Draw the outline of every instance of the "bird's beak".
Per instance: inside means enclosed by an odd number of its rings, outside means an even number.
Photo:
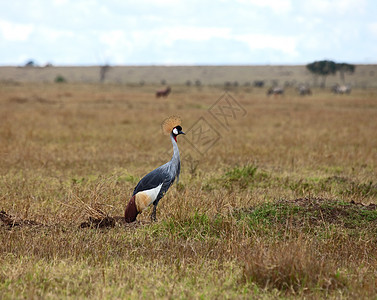
[[[182,134],[184,135],[186,134],[182,131],[179,131],[178,134]]]

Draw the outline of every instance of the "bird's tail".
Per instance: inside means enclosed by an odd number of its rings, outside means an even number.
[[[135,196],[133,196],[130,200],[125,210],[125,221],[128,223],[134,222],[135,221],[137,216],[139,213],[137,209],[135,200]]]

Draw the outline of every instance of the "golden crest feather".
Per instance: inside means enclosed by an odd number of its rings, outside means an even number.
[[[165,135],[169,135],[172,132],[173,128],[179,125],[181,125],[181,118],[177,116],[170,116],[170,117],[164,120],[161,126],[162,128],[162,130]]]

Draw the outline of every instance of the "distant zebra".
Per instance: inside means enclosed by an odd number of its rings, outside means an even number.
[[[311,89],[307,86],[305,85],[302,85],[298,86],[297,90],[299,94],[300,95],[302,96],[307,95],[311,95],[312,93]]]
[[[337,84],[332,87],[332,92],[336,94],[350,94],[351,92],[351,86],[349,85],[339,85]]]
[[[171,89],[170,87],[165,88],[167,89],[157,91],[156,94],[156,96],[157,98],[162,97],[168,97],[169,93],[170,95]]]
[[[281,87],[272,87],[268,89],[267,94],[268,95],[283,95],[284,93],[284,89]]]
[[[253,84],[255,87],[263,87],[264,85],[264,81],[262,80],[255,80]]]

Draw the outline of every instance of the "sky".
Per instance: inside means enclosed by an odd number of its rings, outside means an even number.
[[[318,60],[327,59],[339,62],[362,64],[377,64],[377,0],[219,0],[215,1],[197,0],[46,0],[0,0],[0,65],[23,65],[31,59],[41,66],[50,63],[57,66],[86,65],[224,65],[306,64]]]

